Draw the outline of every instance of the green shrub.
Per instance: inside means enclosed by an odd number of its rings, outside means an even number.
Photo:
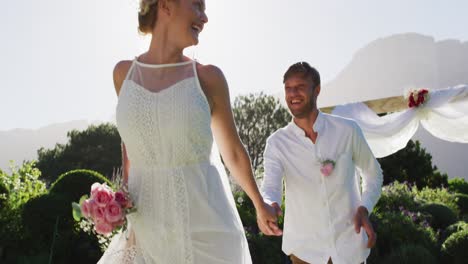
[[[424,247],[420,245],[414,244],[407,244],[403,245],[382,260],[380,263],[385,264],[392,264],[396,263],[401,264],[417,264],[421,263],[426,264],[437,264],[437,259],[433,256],[429,250]]]
[[[34,239],[31,240],[31,251],[25,256],[34,256],[43,252],[49,252],[52,248],[54,253],[53,263],[96,263],[101,254],[98,241],[95,236],[89,235],[78,229],[72,215],[72,208],[71,203],[78,201],[81,196],[85,194],[89,194],[91,185],[95,182],[107,182],[110,186],[110,182],[100,174],[89,170],[75,170],[64,174],[51,186],[50,193],[29,201],[25,206],[22,219],[25,227]],[[56,234],[54,247],[52,247],[54,234]]]
[[[86,194],[90,194],[91,185],[96,182],[103,183],[107,183],[110,187],[112,184],[109,180],[99,173],[94,171],[88,170],[72,170],[61,175],[52,185],[50,189],[50,193],[60,194],[66,196],[70,202],[69,206],[71,206],[71,202],[78,201],[80,197]]]
[[[468,223],[467,223],[463,221],[459,221],[455,223],[446,228],[442,234],[440,240],[443,242],[450,236],[454,233],[464,230],[468,230]]]
[[[442,247],[442,251],[446,259],[445,260],[446,263],[461,264],[466,264],[468,259],[468,230],[463,230],[453,234],[447,238],[447,240],[443,243]]]
[[[0,208],[3,208],[5,205],[9,194],[9,190],[3,182],[4,181],[0,181]]]
[[[2,251],[0,255],[0,263],[17,263],[18,256],[24,253],[29,247],[29,235],[24,229],[21,216],[24,205],[31,199],[41,195],[46,192],[46,184],[39,179],[41,172],[35,166],[35,162],[23,162],[21,166],[17,166],[11,163],[10,168],[10,174],[0,170],[0,184],[3,191],[8,189],[8,196],[6,193],[0,194],[1,198],[0,211],[0,247]]]
[[[456,195],[455,193],[455,200],[457,204],[461,215],[463,215],[468,214],[468,195],[466,194],[457,193]]]
[[[419,245],[427,249],[431,252],[436,252],[437,248],[437,240],[434,231],[429,227],[418,225],[409,217],[400,212],[387,211],[376,213],[371,215],[371,220],[378,237],[375,248],[371,251],[371,255],[369,258],[369,263],[380,263],[382,258],[392,253],[397,251],[400,246],[406,244],[410,244]]]
[[[453,210],[447,206],[443,204],[435,203],[424,204],[420,209],[421,211],[430,214],[432,217],[431,222],[431,226],[435,229],[444,229],[450,225],[454,224],[457,220],[457,217]]]
[[[252,202],[242,190],[234,194],[236,205],[244,227],[252,258],[253,264],[276,263],[284,263],[285,256],[281,249],[282,239],[281,237],[266,236],[260,233],[260,231],[257,225],[256,212]],[[283,217],[279,217],[278,222],[280,228],[283,228]]]
[[[394,183],[383,187],[382,194],[374,210],[374,211],[378,212],[391,211],[399,211],[401,206],[410,211],[415,211],[419,206],[419,205],[415,198],[415,193],[411,190],[416,187],[411,188],[405,183],[394,182]]]
[[[68,228],[73,224],[70,217],[71,213],[71,207],[67,200],[62,195],[56,194],[45,194],[43,195],[32,199],[27,203],[25,205],[22,214],[22,219],[24,226],[27,231],[42,248],[43,243],[50,245],[53,235],[57,219],[58,219],[59,229]]]
[[[256,218],[256,212],[252,202],[248,196],[242,191],[235,193],[234,196],[237,208],[238,211],[243,224],[243,226],[248,228],[248,231],[255,231],[252,233],[258,233]],[[249,230],[249,228],[250,228],[255,230]]]
[[[453,192],[467,194],[468,196],[468,183],[465,179],[461,178],[455,178],[448,181],[448,186],[449,190]]]
[[[253,264],[266,264],[264,263],[273,264],[280,264],[284,263],[285,256],[281,249],[282,241],[282,237],[267,236],[260,234],[252,235],[254,234],[247,234],[247,238],[249,245],[249,251],[250,249]]]
[[[0,183],[4,185],[4,189],[8,190],[8,206],[12,209],[18,208],[28,201],[30,199],[40,195],[46,192],[46,187],[45,183],[40,180],[41,172],[35,167],[36,165],[34,161],[30,162],[25,162],[19,167],[12,163],[10,166],[11,173],[9,174],[2,171],[0,173]]]
[[[53,252],[53,263],[96,263],[100,256],[100,251],[98,242],[95,237],[87,235],[80,231],[76,230],[74,221],[71,215],[71,207],[69,197],[61,194],[49,193],[33,199],[28,202],[24,208],[22,217],[25,228],[31,236],[29,250],[25,255],[25,259],[39,255],[43,252]]]
[[[436,203],[443,204],[449,207],[458,216],[459,212],[458,206],[455,199],[455,195],[454,194],[449,192],[448,189],[444,188],[430,189],[432,188],[423,188],[422,190],[416,191],[418,190],[413,190],[415,193],[416,199],[424,202],[425,203]]]

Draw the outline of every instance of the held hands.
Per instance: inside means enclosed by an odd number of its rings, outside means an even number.
[[[364,206],[360,206],[357,210],[357,211],[354,217],[354,225],[356,233],[360,234],[361,228],[365,228],[364,229],[367,234],[368,238],[368,242],[367,247],[370,248],[374,247],[376,243],[377,235],[374,231],[371,223],[368,216],[368,212],[366,208]]]
[[[262,233],[269,236],[282,236],[282,230],[278,227],[277,220],[277,216],[283,215],[280,207],[276,202],[271,205],[263,202],[257,209],[257,223]]]

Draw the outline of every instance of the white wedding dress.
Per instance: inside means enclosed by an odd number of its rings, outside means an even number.
[[[210,107],[199,82],[194,61],[160,65],[144,64],[135,59],[132,64],[120,92],[116,112],[117,128],[125,145],[130,162],[129,191],[138,211],[129,216],[129,229],[113,238],[108,248],[98,263],[113,264],[228,264],[251,264],[251,259],[242,224],[236,208],[227,177],[215,146],[210,125],[211,121]]]

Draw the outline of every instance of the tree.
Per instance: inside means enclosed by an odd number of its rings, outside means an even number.
[[[97,126],[93,125],[89,126],[86,130],[82,131],[73,130],[67,133],[68,140],[68,144],[58,144],[52,149],[46,149],[42,148],[38,150],[38,161],[37,166],[42,173],[44,178],[49,184],[55,181],[61,174],[74,169],[88,169],[96,171],[108,177],[112,175],[113,170],[121,166],[121,150],[120,146],[121,140],[119,134],[115,125],[109,123],[105,123]]]
[[[448,178],[446,174],[441,174],[438,170],[437,166],[432,166],[432,156],[423,148],[421,146],[419,141],[415,141],[410,140],[405,148],[389,156],[379,159],[379,162],[382,168],[384,176],[384,185],[388,184],[394,181],[414,183],[419,188],[427,187],[434,188],[448,185]]]
[[[251,159],[254,172],[263,165],[263,153],[267,139],[273,132],[282,127],[286,126],[291,119],[289,112],[280,104],[279,100],[272,96],[269,96],[261,93],[259,94],[250,94],[246,96],[238,96],[234,102],[233,112],[239,135],[246,148]]]

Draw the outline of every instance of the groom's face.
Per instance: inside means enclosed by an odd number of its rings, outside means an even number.
[[[288,78],[285,82],[285,99],[287,103],[289,109],[292,115],[297,118],[301,118],[305,117],[312,112],[312,111],[316,106],[316,99],[318,94],[316,90],[320,88],[314,88],[313,82],[310,78],[304,77],[299,74],[295,74]]]

